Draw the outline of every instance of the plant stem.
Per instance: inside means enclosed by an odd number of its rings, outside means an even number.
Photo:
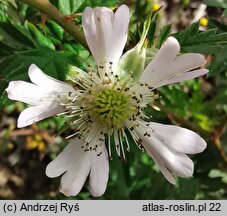
[[[49,2],[49,0],[16,0],[25,3],[37,9],[41,12],[47,15],[48,15],[49,18],[53,20],[57,23],[70,34],[72,35],[77,42],[81,44],[86,48],[88,48],[84,35],[81,32],[80,27],[76,26],[73,20],[68,19],[67,16],[65,16],[58,11],[56,7]]]

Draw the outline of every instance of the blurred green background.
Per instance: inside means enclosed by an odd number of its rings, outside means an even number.
[[[177,185],[173,186],[165,180],[152,160],[146,153],[142,153],[132,145],[132,150],[127,156],[127,161],[123,161],[115,157],[110,163],[110,175],[106,193],[98,199],[227,199],[227,193],[227,64],[227,21],[226,12],[227,4],[223,1],[208,1],[170,0],[166,1],[142,0],[128,0],[124,1],[110,0],[50,0],[64,14],[81,27],[81,14],[86,6],[96,7],[105,6],[114,9],[122,3],[129,5],[132,14],[127,45],[125,51],[134,46],[138,41],[141,34],[142,25],[149,13],[154,9],[153,5],[157,3],[164,6],[153,20],[148,38],[149,42],[158,48],[169,34],[173,34],[181,42],[181,52],[199,52],[207,55],[207,66],[210,70],[210,74],[205,77],[159,89],[160,99],[157,105],[157,110],[147,110],[152,116],[153,120],[161,123],[174,124],[194,130],[202,136],[208,143],[207,149],[202,153],[192,157],[195,164],[195,170],[194,177],[189,179],[177,178]],[[71,64],[83,68],[91,59],[88,50],[74,40],[72,36],[63,30],[59,25],[37,10],[18,1],[10,0],[0,0],[0,199],[94,199],[88,192],[86,183],[80,194],[76,197],[67,198],[58,192],[60,178],[50,179],[45,176],[45,166],[56,157],[66,144],[64,137],[71,133],[70,129],[61,129],[64,121],[61,117],[52,118],[22,129],[16,128],[16,121],[21,111],[25,108],[25,104],[8,100],[6,96],[5,89],[11,80],[28,80],[27,71],[30,64],[34,63],[51,76],[63,80],[67,74],[71,72]],[[200,11],[202,17],[208,18],[208,26],[199,25],[197,17]],[[205,4],[205,9],[201,10]],[[148,58],[150,53],[148,48]]]

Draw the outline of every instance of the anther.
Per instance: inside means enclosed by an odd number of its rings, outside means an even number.
[[[139,138],[137,142],[140,144],[144,141],[143,140]]]
[[[102,152],[101,152],[97,154],[97,156],[101,156]]]
[[[145,131],[144,136],[146,136],[150,137],[151,136],[147,131],[146,133]]]
[[[106,134],[105,132],[104,137],[107,138],[108,136],[107,132]]]

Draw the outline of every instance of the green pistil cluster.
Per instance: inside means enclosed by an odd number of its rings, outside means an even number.
[[[130,100],[129,96],[125,95],[121,92],[111,88],[112,89],[104,89],[98,92],[94,99],[92,103],[92,111],[91,115],[95,116],[98,121],[102,124],[109,125],[107,126],[112,127],[121,128],[122,127],[125,120],[128,119],[130,112]]]

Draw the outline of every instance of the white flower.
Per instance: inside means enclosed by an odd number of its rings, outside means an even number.
[[[143,111],[148,106],[157,98],[153,90],[162,86],[194,78],[205,74],[209,71],[205,69],[196,69],[206,63],[204,56],[193,53],[179,55],[180,47],[178,42],[174,37],[169,37],[151,62],[145,69],[138,81],[132,77],[133,71],[128,71],[128,75],[120,76],[121,72],[118,64],[126,42],[130,14],[127,6],[123,5],[114,13],[109,9],[104,7],[94,9],[86,8],[83,14],[82,23],[87,42],[97,65],[96,69],[92,68],[87,72],[78,69],[79,75],[69,78],[77,87],[73,88],[46,75],[33,64],[29,69],[29,77],[34,84],[21,81],[12,81],[6,90],[10,99],[22,101],[33,106],[22,112],[18,120],[18,127],[23,127],[55,114],[65,115],[76,132],[67,138],[74,137],[61,154],[47,166],[46,173],[49,177],[56,177],[62,175],[60,191],[68,196],[77,195],[80,191],[88,175],[90,175],[89,190],[93,196],[101,196],[105,191],[108,179],[109,167],[108,157],[112,157],[113,146],[111,140],[114,140],[114,146],[118,156],[125,158],[125,150],[130,151],[129,136],[133,139],[140,149],[146,149],[148,153],[154,160],[163,174],[170,183],[175,184],[174,175],[182,177],[189,177],[193,175],[194,162],[185,154],[194,154],[202,152],[206,147],[206,142],[197,134],[187,129],[169,125],[164,125],[147,121],[148,117]],[[107,154],[106,144],[108,148]]]
[[[33,83],[33,84],[23,81],[12,81],[6,90],[8,94],[9,99],[21,101],[28,104],[33,106],[26,109],[21,113],[19,117],[17,126],[20,128],[30,125],[35,122],[39,121],[54,115],[63,111],[64,107],[60,106],[61,100],[57,99],[59,95],[66,95],[70,92],[76,91],[70,86],[63,82],[57,80],[43,73],[36,65],[32,64],[29,68],[28,74],[30,79]]]

